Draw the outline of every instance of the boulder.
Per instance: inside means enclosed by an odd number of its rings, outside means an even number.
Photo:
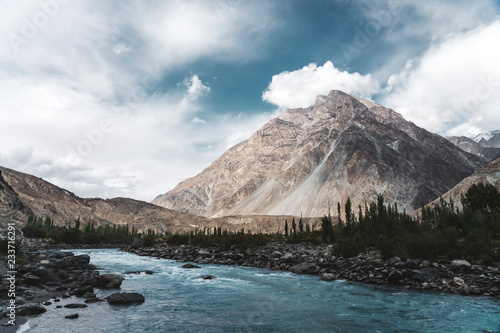
[[[105,274],[100,276],[100,287],[104,289],[119,289],[124,278],[118,275],[112,274]]]
[[[70,304],[64,305],[65,308],[86,308],[87,306],[86,304],[72,303]]]
[[[47,311],[42,305],[38,304],[24,304],[26,305],[19,306],[17,309],[16,315],[21,317],[24,316],[30,316],[37,315],[43,313]]]
[[[120,293],[115,293],[107,297],[107,302],[111,304],[121,305],[123,304],[138,303],[142,303],[146,300],[145,299],[143,295],[139,293],[130,293],[118,292]]]
[[[389,265],[393,266],[400,262],[402,260],[398,257],[391,257],[393,258],[389,259]]]
[[[303,262],[292,267],[292,272],[298,274],[316,274],[320,271],[320,267],[313,263],[307,262]]]
[[[187,269],[196,268],[201,268],[201,267],[196,265],[190,264],[189,263],[184,265],[181,267]]]
[[[392,282],[393,283],[397,283],[402,279],[404,278],[403,273],[400,271],[395,269],[391,271],[388,276],[388,281]]]
[[[465,284],[464,280],[462,278],[458,277],[454,277],[453,280],[453,284],[454,282],[455,286],[460,287]]]
[[[431,264],[430,263],[429,261],[425,260],[424,260],[420,263],[419,268],[429,268]]]
[[[34,286],[40,285],[42,283],[41,279],[37,276],[30,274],[26,274],[28,275],[24,276],[24,282],[29,285]]]
[[[55,274],[54,270],[49,268],[47,268],[41,267],[37,269],[32,271],[32,274],[38,276],[42,282],[43,283],[54,286],[55,285],[59,285],[63,284],[59,277]]]
[[[335,276],[333,274],[329,273],[325,273],[321,276],[321,280],[324,281],[331,281],[335,280]]]
[[[208,280],[215,279],[216,279],[216,277],[212,275],[203,275],[197,278],[202,279]]]
[[[285,262],[290,262],[294,260],[294,256],[289,252],[287,252],[282,258],[281,256],[281,260]]]
[[[470,271],[472,265],[467,261],[465,260],[453,260],[450,265],[449,268],[450,270],[455,272],[457,271],[466,272]]]
[[[461,285],[459,289],[460,294],[464,295],[468,295],[470,293],[470,289],[467,284],[466,285],[465,283]]]
[[[64,269],[64,268],[72,270],[80,270],[85,268],[88,267],[90,261],[90,257],[87,255],[79,255],[77,256],[68,256],[63,258],[57,266],[57,268],[61,268]]]
[[[67,319],[75,319],[79,317],[79,314],[77,313],[70,315],[64,317]]]

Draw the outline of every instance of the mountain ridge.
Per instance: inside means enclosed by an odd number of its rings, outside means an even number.
[[[230,148],[201,173],[180,183],[172,190],[154,199],[152,203],[166,207],[209,217],[232,215],[300,215],[312,217],[327,214],[337,202],[344,203],[349,196],[355,208],[375,199],[378,194],[383,194],[389,203],[396,203],[399,207],[410,211],[439,196],[486,163],[475,156],[460,149],[444,138],[429,132],[404,119],[399,113],[370,101],[357,98],[339,91],[334,90],[326,96],[318,96],[314,106],[287,110],[264,125],[247,140]]]
[[[190,214],[174,211],[145,202],[126,198],[101,199],[97,198],[80,198],[73,193],[50,183],[38,177],[0,166],[0,222],[8,222],[25,223],[29,214],[35,214],[41,216],[50,216],[56,225],[64,225],[75,222],[79,218],[82,224],[94,223],[96,226],[109,224],[126,225],[134,226],[141,232],[151,229],[160,232],[182,232],[194,230],[197,226],[202,228],[208,223],[208,219]]]

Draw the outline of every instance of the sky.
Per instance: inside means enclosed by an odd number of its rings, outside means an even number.
[[[264,124],[287,108],[307,107],[313,104],[317,96],[338,89],[392,108],[417,125],[440,135],[474,135],[500,128],[500,1],[487,0],[471,1],[449,0],[403,1],[335,0],[170,0],[160,1],[34,0],[18,1],[0,0],[0,165],[37,176],[84,197],[127,197],[147,201],[174,188],[181,181],[199,173],[230,147],[246,139]]]

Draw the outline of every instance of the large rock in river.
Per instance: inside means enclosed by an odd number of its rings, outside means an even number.
[[[146,300],[145,299],[143,295],[139,293],[124,293],[118,292],[120,293],[115,293],[107,297],[107,302],[111,304],[118,304],[116,305],[135,303],[142,303]]]
[[[119,289],[124,278],[118,275],[112,274],[105,274],[100,276],[100,287],[106,289]]]

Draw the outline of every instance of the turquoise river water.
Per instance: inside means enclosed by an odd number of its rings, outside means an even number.
[[[123,275],[127,271],[152,270],[154,274],[126,275],[120,291],[142,293],[147,300],[143,304],[127,306],[111,306],[106,302],[90,304],[88,308],[80,309],[55,308],[57,304],[83,303],[82,299],[72,298],[47,306],[48,311],[41,316],[31,318],[17,332],[55,333],[60,332],[239,332],[500,332],[500,300],[483,297],[464,297],[456,295],[418,292],[388,287],[373,286],[343,281],[323,282],[316,276],[306,276],[283,272],[252,268],[214,265],[203,265],[201,269],[182,269],[183,264],[169,260],[143,257],[113,249],[100,250],[73,250],[74,254],[90,254],[91,263],[101,268],[101,274],[110,273]],[[206,274],[217,276],[215,280],[202,280],[197,277]],[[116,291],[97,291],[97,296],[104,297]],[[63,318],[75,312],[79,313],[79,318],[72,320]]]

